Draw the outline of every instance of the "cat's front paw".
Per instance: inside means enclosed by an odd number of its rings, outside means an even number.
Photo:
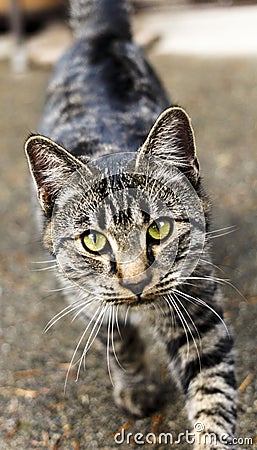
[[[124,387],[125,386],[114,387],[114,399],[117,406],[128,414],[139,418],[144,417],[149,415],[155,411],[160,407],[160,391],[155,384],[151,383],[147,384],[141,384],[132,385]]]

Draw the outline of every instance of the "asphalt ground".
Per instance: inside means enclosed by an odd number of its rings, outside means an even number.
[[[1,130],[0,153],[0,208],[1,213],[0,230],[1,309],[0,314],[0,444],[1,450],[60,449],[65,450],[92,449],[137,449],[141,444],[135,444],[135,433],[142,432],[146,448],[175,448],[181,450],[192,448],[192,444],[152,445],[145,440],[161,433],[172,433],[174,438],[189,429],[182,398],[168,376],[163,358],[151,343],[151,366],[156,377],[164,386],[164,405],[154,416],[141,420],[132,420],[115,408],[112,398],[112,388],[106,368],[106,357],[95,346],[90,352],[77,383],[73,370],[64,394],[64,385],[67,368],[77,341],[84,327],[79,320],[71,322],[71,318],[61,321],[46,334],[44,328],[48,321],[66,305],[60,293],[52,291],[58,287],[52,271],[36,271],[44,265],[34,263],[46,259],[38,238],[30,196],[30,181],[23,151],[23,143],[28,133],[36,130],[43,103],[49,72],[41,69],[30,69],[23,75],[14,75],[6,63],[0,63],[0,122]],[[238,425],[239,449],[257,448],[257,388],[256,365],[257,281],[256,273],[257,217],[257,181],[256,177],[257,157],[257,59],[230,59],[166,56],[149,57],[168,89],[174,102],[186,108],[193,120],[199,156],[205,183],[212,200],[214,229],[235,226],[233,233],[213,239],[214,262],[221,268],[220,277],[231,280],[235,288],[226,284],[223,289],[226,295],[226,315],[235,339],[239,413]],[[114,434],[125,430],[125,443],[115,443]],[[153,366],[152,352],[158,358]]]

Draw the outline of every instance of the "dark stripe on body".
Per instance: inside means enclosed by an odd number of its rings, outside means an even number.
[[[226,422],[233,426],[235,432],[235,420],[237,416],[236,409],[235,407],[231,406],[230,410],[225,406],[219,403],[217,403],[214,408],[210,409],[206,408],[204,408],[198,411],[194,418],[196,421],[200,419],[202,415],[216,418],[220,417]],[[223,428],[223,424],[217,421],[216,424],[221,426]]]
[[[226,338],[222,338],[212,351],[202,355],[201,360],[201,370],[212,368],[218,365],[223,362],[227,362],[226,359],[233,346],[233,342],[230,338],[224,337]],[[184,393],[187,394],[190,382],[199,374],[199,362],[197,357],[192,361],[188,362],[184,370],[184,375],[181,380]],[[231,378],[228,384],[235,388],[235,377],[233,372],[230,372]],[[216,376],[220,374],[217,373]]]
[[[185,332],[182,335],[171,341],[167,344],[167,349],[169,354],[172,358],[175,357],[181,347],[189,342],[193,342],[193,339],[198,340],[199,338],[197,332],[193,329],[190,334],[188,330],[187,336]],[[220,321],[218,317],[214,316],[213,320],[204,322],[199,325],[196,324],[196,327],[199,334],[202,335],[212,330]],[[174,310],[174,314],[176,315],[176,313]]]
[[[227,400],[233,402],[234,400],[234,398],[223,391],[223,390],[216,387],[211,387],[199,386],[199,387],[195,389],[195,393],[201,392],[200,393],[205,396],[210,395],[219,395],[219,394],[225,397],[226,399]]]

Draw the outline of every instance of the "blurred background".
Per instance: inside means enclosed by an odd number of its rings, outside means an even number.
[[[191,0],[131,0],[136,19],[146,15],[144,23],[136,21],[137,40],[143,45],[147,45],[158,42],[155,50],[160,53],[235,55],[246,54],[257,55],[257,31],[256,27],[257,19],[257,7],[256,1],[216,0],[211,1]],[[21,71],[27,64],[44,65],[51,65],[69,44],[71,39],[67,22],[68,12],[67,2],[63,0],[0,0],[0,59],[10,58],[14,70]],[[168,10],[173,18],[171,27],[170,20],[170,15],[166,16]]]
[[[23,150],[24,142],[29,133],[37,131],[49,78],[55,61],[71,43],[73,39],[68,25],[68,10],[66,2],[55,0],[0,0],[0,275],[0,450],[28,450],[45,448],[51,450],[117,449],[113,436],[123,427],[128,432],[154,433],[173,432],[175,436],[189,428],[182,398],[168,377],[163,356],[152,336],[145,336],[151,343],[151,352],[148,356],[152,370],[159,382],[163,385],[165,404],[157,414],[143,420],[131,420],[113,405],[112,388],[106,369],[106,357],[95,348],[87,355],[85,371],[81,373],[79,382],[75,383],[76,368],[72,368],[65,395],[63,390],[67,369],[74,349],[83,330],[83,323],[70,317],[60,321],[47,334],[43,333],[44,327],[65,305],[51,270],[45,270],[47,257],[43,251],[34,218],[35,211],[31,201],[30,177]],[[173,102],[184,107],[192,118],[203,179],[213,205],[213,237],[213,256],[219,278],[225,279],[222,288],[226,295],[225,316],[235,340],[238,393],[238,422],[239,450],[257,449],[256,425],[257,421],[257,353],[256,334],[257,312],[257,41],[257,1],[209,1],[133,0],[133,24],[136,41],[142,46],[168,91]],[[124,450],[137,449],[137,445],[132,442],[128,445],[120,445]],[[188,445],[183,443],[178,450],[188,450]],[[167,446],[159,445],[154,447],[165,450]]]

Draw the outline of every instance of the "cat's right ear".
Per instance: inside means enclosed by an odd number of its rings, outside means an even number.
[[[27,140],[25,144],[25,153],[27,157],[31,174],[36,188],[39,202],[45,214],[50,215],[56,198],[61,189],[70,177],[77,171],[83,170],[83,174],[86,170],[91,177],[92,173],[85,163],[76,158],[62,147],[48,138],[40,135],[32,135]]]
[[[180,107],[171,107],[164,111],[157,119],[154,125],[150,131],[146,140],[139,152],[137,160],[137,166],[146,157],[160,160],[164,166],[172,165],[176,167],[184,173],[191,181],[196,182],[199,178],[199,163],[196,155],[196,151],[194,133],[190,119],[187,113]]]

